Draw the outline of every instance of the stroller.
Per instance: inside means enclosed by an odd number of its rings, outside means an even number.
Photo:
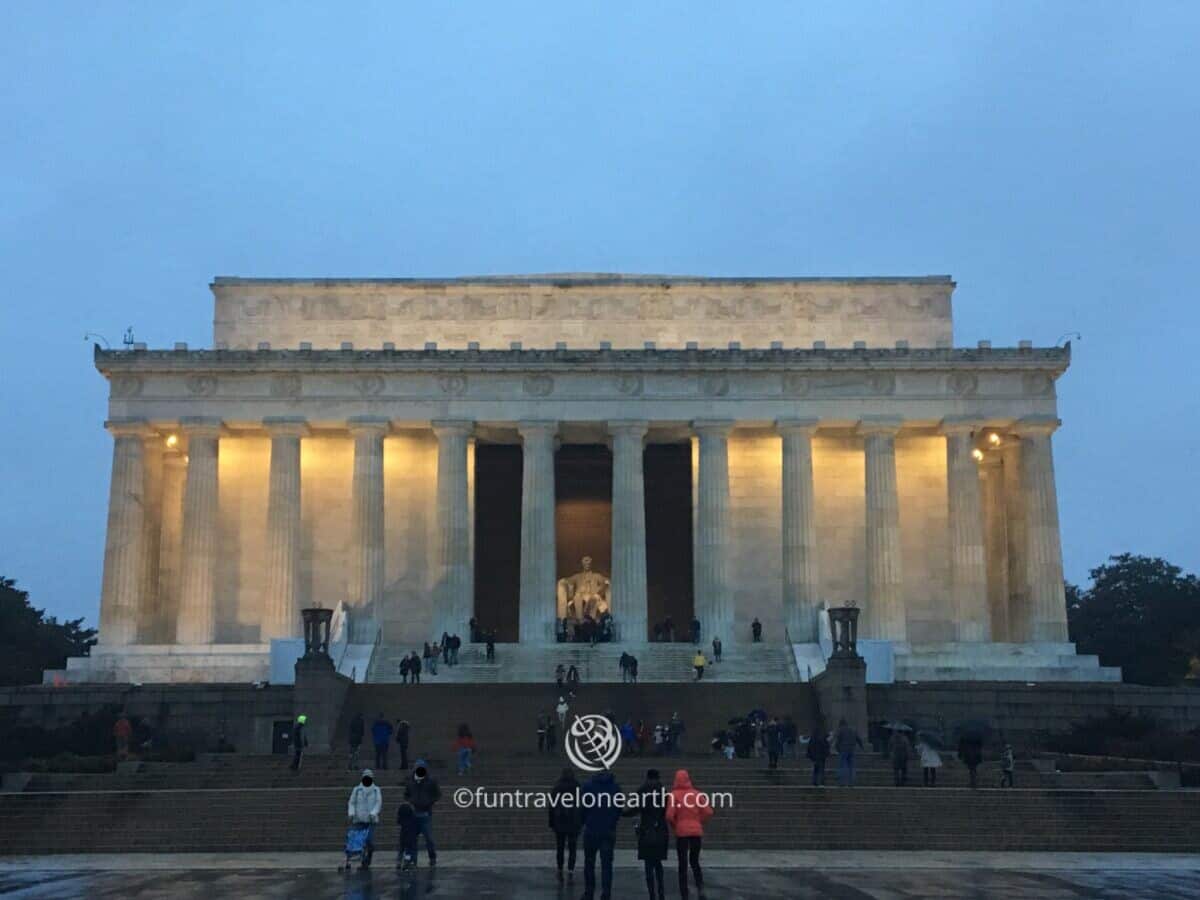
[[[369,868],[373,851],[374,824],[366,823],[353,823],[348,828],[345,841],[345,864],[339,867],[340,872],[349,872],[352,868],[352,863],[355,858],[361,859],[361,865],[363,869]]]

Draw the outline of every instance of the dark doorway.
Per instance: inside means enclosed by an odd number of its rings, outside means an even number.
[[[612,489],[612,453],[603,445],[563,445],[555,456],[555,485],[556,501],[555,516],[557,577],[562,578],[577,573],[581,568],[581,559],[585,556],[592,557],[594,570],[611,575]]]
[[[522,447],[511,445],[477,443],[475,457],[475,615],[482,629],[494,629],[499,642],[514,642],[518,639],[520,567],[522,471]]]
[[[678,634],[685,634],[693,614],[693,569],[691,448],[689,444],[648,444],[644,458],[647,546],[648,614],[649,629],[670,615]]]

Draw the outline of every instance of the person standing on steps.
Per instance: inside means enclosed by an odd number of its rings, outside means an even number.
[[[856,730],[848,724],[847,719],[841,718],[839,723],[834,742],[839,764],[838,774],[839,784],[845,787],[853,787],[855,779],[855,756],[857,748],[865,748],[861,738]]]
[[[686,769],[676,771],[673,787],[666,807],[666,820],[675,833],[680,895],[684,900],[688,899],[688,868],[690,867],[698,894],[703,898],[703,877],[700,862],[700,857],[704,825],[714,814],[708,797],[694,787]]]
[[[536,719],[537,743],[537,750],[538,754],[544,753],[546,749],[546,736],[548,721],[547,713],[539,712]]]
[[[559,726],[564,729],[564,735],[566,718],[569,708],[566,700],[564,696],[560,696],[555,710],[558,720]]]
[[[548,713],[547,718],[546,745],[546,750],[548,754],[553,754],[556,752],[557,740],[557,723],[556,716]]]
[[[305,730],[307,715],[300,714],[296,719],[292,730],[291,741],[294,753],[290,769],[294,772],[299,772],[301,766],[303,753],[308,742]]]
[[[712,644],[713,661],[717,663],[721,662],[723,645],[718,635],[713,637]]]
[[[824,778],[827,759],[830,754],[829,740],[823,729],[817,724],[806,747],[806,754],[812,765],[812,775],[811,782],[813,786],[824,787]]]
[[[548,825],[555,835],[556,849],[557,878],[561,883],[563,879],[565,854],[568,877],[573,878],[576,862],[578,837],[582,826],[582,811],[580,807],[580,786],[576,779],[572,768],[566,767],[552,788],[550,793],[551,799],[548,808]]]
[[[408,684],[411,665],[411,658],[406,654],[401,660],[399,664],[399,673],[402,679],[402,684]]]
[[[462,776],[468,774],[471,770],[473,754],[476,748],[476,744],[470,729],[466,722],[459,725],[454,745],[457,758],[457,775]]]
[[[418,834],[424,836],[430,867],[435,866],[437,853],[433,837],[433,826],[432,819],[434,806],[441,796],[440,785],[429,773],[425,759],[417,759],[413,772],[406,783],[404,798],[411,803],[414,809]]]
[[[580,676],[576,666],[572,664],[567,671],[566,681],[568,693],[571,699],[574,699],[578,691],[580,680]]]
[[[566,671],[564,666],[560,662],[555,669],[555,678],[557,691],[560,695],[564,690],[565,674]]]
[[[758,643],[762,641],[762,624],[756,616],[751,624],[752,634],[752,640],[754,643]]]
[[[380,712],[373,724],[371,729],[375,753],[375,768],[381,770],[387,770],[388,751],[393,732],[392,724],[385,718],[384,713]]]
[[[622,808],[615,799],[620,789],[611,772],[604,770],[596,774],[584,784],[582,794],[582,813],[584,844],[584,868],[585,890],[581,900],[592,900],[595,896],[595,866],[597,854],[600,858],[601,878],[601,900],[610,900],[612,893],[612,874],[617,825],[622,815]]]
[[[644,783],[638,788],[638,805],[625,811],[624,815],[639,817],[635,829],[637,837],[637,859],[643,861],[649,900],[664,900],[665,895],[663,862],[667,856],[669,844],[669,834],[666,817],[667,797],[657,769],[648,769]]]
[[[908,768],[912,747],[905,731],[898,727],[893,730],[888,747],[892,764],[895,787],[906,786],[907,782]]]
[[[773,716],[766,726],[766,738],[768,757],[768,768],[773,769],[778,768],[779,760],[783,752],[784,736],[783,726]]]
[[[701,621],[697,616],[693,616],[691,623],[691,639],[692,643],[699,645],[701,641]]]
[[[636,684],[638,680],[638,674],[639,664],[637,659],[634,655],[630,655],[629,673],[631,682]]]
[[[349,726],[349,753],[348,770],[360,770],[360,750],[365,734],[365,722],[363,714],[359,711],[354,714]]]
[[[959,743],[958,752],[959,758],[968,767],[970,787],[975,790],[978,786],[978,768],[982,761],[982,737],[975,733],[967,733],[962,736]]]
[[[700,681],[703,677],[707,662],[702,652],[698,648],[692,661],[693,668],[695,669],[696,675],[695,681]]]
[[[351,825],[366,829],[365,843],[362,850],[361,869],[369,868],[375,848],[374,843],[374,830],[379,821],[382,805],[382,794],[379,786],[374,783],[374,773],[370,768],[362,770],[360,783],[353,788],[348,801],[348,817]],[[348,852],[346,865],[349,869],[350,859]]]
[[[940,755],[927,738],[923,735],[919,735],[916,745],[916,749],[922,769],[922,782],[924,786],[935,787],[938,768],[943,764]]]
[[[1015,754],[1012,745],[1006,742],[1003,748],[1001,757],[1002,773],[1000,785],[1003,788],[1014,788],[1015,760]]]
[[[413,650],[409,660],[410,664],[409,668],[411,677],[412,684],[416,685],[420,683],[420,677],[422,669],[422,662],[416,651]]]
[[[495,645],[495,631],[493,630],[488,632],[486,644],[486,662],[496,662]]]
[[[450,659],[450,636],[447,632],[443,632],[440,643],[442,661],[448,668],[451,664]]]
[[[408,770],[408,757],[410,726],[407,720],[400,719],[395,727],[395,741],[399,749],[400,755],[400,770]]]

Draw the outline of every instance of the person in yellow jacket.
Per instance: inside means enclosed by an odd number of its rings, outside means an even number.
[[[692,664],[696,671],[696,681],[702,680],[707,661],[702,651],[697,650],[692,662]]]

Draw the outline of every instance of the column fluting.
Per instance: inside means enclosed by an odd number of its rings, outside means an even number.
[[[267,520],[267,545],[265,583],[262,611],[262,639],[299,637],[302,633],[298,596],[302,530],[301,509],[301,440],[309,431],[303,418],[265,418],[263,424],[271,439]]]
[[[696,557],[695,614],[700,621],[702,634],[707,642],[717,636],[725,643],[735,642],[738,638],[733,629],[734,614],[729,581],[730,528],[729,521],[730,496],[728,454],[728,437],[734,425],[732,421],[698,420],[691,423],[699,444],[698,506],[696,519],[695,552]]]
[[[144,495],[146,484],[144,442],[151,433],[143,420],[111,420],[105,424],[114,439],[100,610],[99,640],[103,645],[120,646],[131,644],[136,640],[145,578],[145,550]]]
[[[895,438],[901,424],[899,420],[863,420],[858,427],[864,439],[865,471],[865,492],[867,603],[863,626],[863,637],[904,642],[907,636],[902,574],[899,508],[896,471]]]
[[[144,573],[137,626],[137,642],[142,643],[157,643],[159,639],[158,624],[161,620],[161,598],[159,592],[161,533],[164,468],[164,439],[155,432],[143,437],[143,451],[145,463],[145,477],[143,527],[143,536]]]
[[[348,420],[348,428],[354,440],[354,462],[352,488],[352,568],[350,582],[350,639],[357,643],[373,643],[382,619],[385,579],[384,446],[384,440],[390,426],[386,419],[362,417]]]
[[[468,445],[474,426],[471,421],[433,421],[432,428],[438,440],[438,463],[436,489],[437,537],[435,548],[435,578],[433,632],[436,636],[446,633],[468,640],[470,619],[474,608],[474,590],[471,554],[471,537],[472,521],[469,494]]]
[[[812,440],[818,426],[817,419],[780,420],[775,423],[782,438],[782,529],[783,613],[790,640],[795,643],[818,642],[819,576],[815,519],[815,495],[812,453]]]
[[[647,640],[648,611],[646,555],[646,534],[644,480],[644,441],[649,423],[642,421],[611,421],[608,426],[613,446],[612,535],[612,576],[611,583],[612,613],[619,638],[626,642],[642,642]]]
[[[179,606],[176,627],[176,642],[180,644],[209,644],[215,641],[216,624],[215,597],[215,568],[219,550],[219,443],[221,428],[219,420],[195,418],[181,420],[181,431],[187,436],[187,472],[185,480],[180,576]]]
[[[556,580],[555,493],[554,453],[557,430],[557,422],[528,421],[519,423],[518,428],[523,444],[519,618],[519,635],[522,642],[550,642],[553,638],[556,613]]]
[[[1029,592],[1029,640],[1040,642],[1064,642],[1068,639],[1060,530],[1051,440],[1051,435],[1060,422],[1054,417],[1030,417],[1019,421],[1014,428],[1021,441],[1021,492],[1025,510],[1028,588]]]
[[[946,441],[949,550],[955,622],[958,640],[966,642],[985,642],[991,640],[991,624],[988,606],[986,557],[984,541],[982,504],[978,466],[974,457],[974,435],[981,427],[981,423],[967,419],[944,419],[941,428]]]

